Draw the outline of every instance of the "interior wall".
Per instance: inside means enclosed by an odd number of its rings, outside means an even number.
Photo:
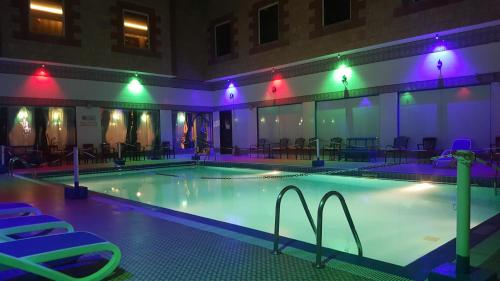
[[[92,101],[104,101],[134,103],[164,104],[194,106],[213,106],[214,100],[212,92],[208,91],[175,88],[171,88],[143,85],[143,89],[138,93],[134,93],[128,90],[128,84],[97,81],[70,79],[50,77],[50,73],[47,77],[4,74],[0,73],[0,85],[2,85],[2,91],[0,91],[0,96],[27,98],[64,99]]]
[[[257,108],[247,108],[245,109],[237,109],[233,111],[233,123],[232,132],[233,142],[233,146],[237,146],[241,148],[248,148],[252,145],[255,145],[257,142]]]
[[[356,98],[318,102],[317,105],[316,123],[318,136],[323,142],[329,143],[329,140],[334,137],[348,138],[355,137],[380,137],[380,113],[379,96],[374,96],[370,97]]]
[[[497,58],[500,47],[500,42],[453,50],[438,52],[416,56],[349,67],[350,72],[348,81],[350,89],[356,89],[404,83],[437,79],[441,76],[445,78],[458,77],[488,73],[500,72],[500,64],[493,58]],[[340,79],[335,79],[335,68],[330,71],[311,74],[262,83],[239,87],[236,82],[233,83],[237,92],[234,98],[234,104],[279,99],[323,93],[343,91],[344,87]],[[226,89],[215,91],[217,105],[230,105],[233,101],[227,98]],[[443,64],[441,73],[437,70],[436,64],[439,59]],[[348,67],[348,61],[341,60],[337,66],[343,63]],[[272,87],[276,87],[276,93],[272,92]]]
[[[161,141],[163,142],[167,141],[171,143],[171,145],[173,145],[172,136],[172,111],[170,110],[160,110],[160,125]]]
[[[101,109],[97,107],[76,107],[76,119],[77,141],[78,146],[82,147],[83,144],[93,144],[100,151],[100,145],[102,142]]]
[[[492,120],[490,94],[490,85],[485,86],[467,87],[427,91],[400,93],[400,135],[409,136],[410,140],[409,144],[410,148],[416,148],[417,143],[420,143],[423,137],[437,137],[437,147],[443,149],[451,147],[453,140],[459,138],[468,138],[472,139],[474,148],[484,148],[489,147],[491,138],[491,124]]]

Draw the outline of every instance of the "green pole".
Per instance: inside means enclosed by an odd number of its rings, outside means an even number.
[[[470,174],[471,164],[474,158],[474,154],[470,151],[459,150],[453,155],[457,160],[457,225],[456,248],[456,258],[457,262],[456,267],[456,275],[466,274],[469,272],[470,258],[469,240],[470,238],[470,199],[471,195],[470,186]]]

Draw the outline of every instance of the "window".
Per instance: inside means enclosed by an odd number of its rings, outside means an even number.
[[[275,3],[268,6],[258,9],[259,31],[259,43],[263,44],[279,40],[279,20],[278,3]]]
[[[218,57],[226,55],[231,53],[231,22],[225,22],[215,26],[215,55]]]
[[[350,20],[351,16],[351,0],[323,0],[323,25],[326,26],[343,21]]]
[[[64,37],[64,17],[63,0],[30,0],[29,19],[29,26],[30,32],[35,33],[44,34],[46,35]]]
[[[123,20],[124,42],[124,48],[146,49],[150,49],[149,36],[149,18],[147,14],[140,13],[127,10],[123,10]]]

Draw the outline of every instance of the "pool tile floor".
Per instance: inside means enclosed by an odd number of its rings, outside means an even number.
[[[148,215],[119,204],[112,204],[105,200],[95,200],[101,196],[93,194],[88,200],[64,200],[63,188],[0,175],[0,201],[24,201],[39,207],[44,213],[56,216],[68,221],[78,230],[90,231],[118,245],[122,251],[123,257],[119,269],[107,280],[273,280],[404,280],[403,278],[340,262],[330,262],[331,265],[322,270],[314,269],[310,261],[285,254],[278,256],[271,255],[269,249],[190,226]],[[0,272],[0,280],[41,280],[35,276],[13,270]],[[68,272],[79,275],[86,273],[92,265],[75,269],[71,267],[63,268]],[[93,259],[87,258],[89,265]]]

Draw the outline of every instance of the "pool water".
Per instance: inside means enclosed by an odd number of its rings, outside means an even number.
[[[193,166],[113,173],[86,175],[80,177],[80,183],[94,191],[209,218],[272,233],[274,229],[274,209],[277,196],[283,187],[292,184],[298,186],[303,192],[315,221],[319,202],[324,194],[331,190],[339,191],[345,198],[362,244],[365,256],[371,258],[403,266],[408,264],[431,251],[455,237],[456,201],[456,186],[450,185],[325,175],[269,178],[268,176],[294,175],[292,173],[244,169]],[[351,253],[357,253],[357,248],[338,200],[333,196],[328,202],[324,210],[323,246]],[[286,194],[282,202],[281,235],[315,244],[315,239],[297,195],[293,191]],[[492,189],[472,187],[471,228],[500,212],[500,196],[495,196]],[[50,178],[52,182],[72,184],[72,177]]]

